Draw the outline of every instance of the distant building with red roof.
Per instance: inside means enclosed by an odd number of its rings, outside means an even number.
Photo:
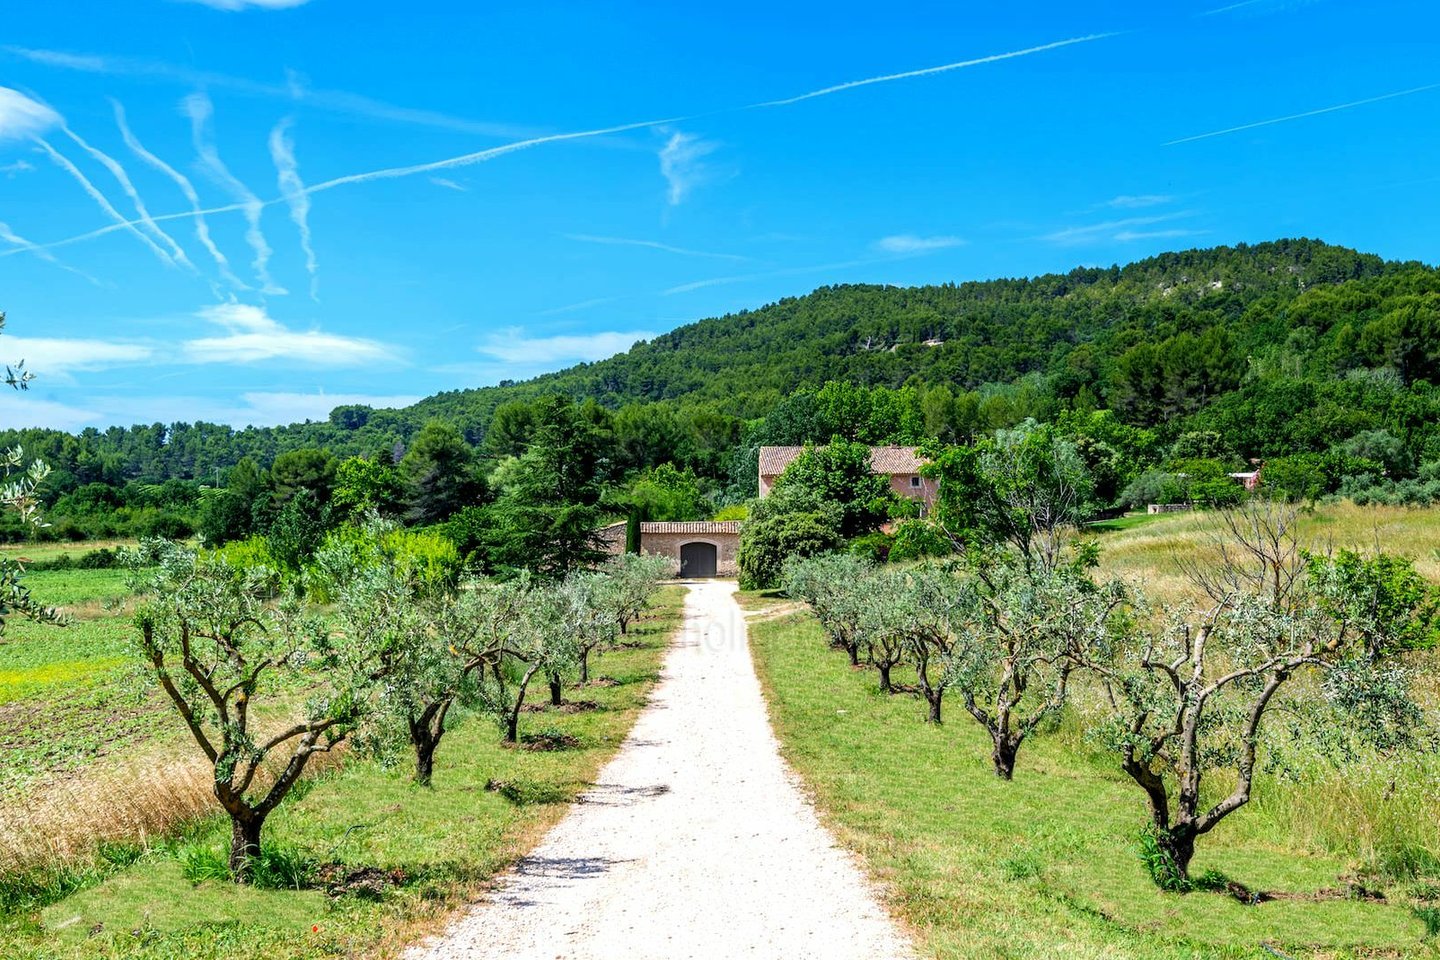
[[[921,502],[926,513],[933,508],[938,491],[938,481],[922,476],[921,471],[927,461],[919,455],[916,446],[870,446],[870,466],[874,472],[888,478],[892,490],[898,495]],[[804,450],[804,446],[761,446],[759,453],[759,497],[767,496],[782,473]]]

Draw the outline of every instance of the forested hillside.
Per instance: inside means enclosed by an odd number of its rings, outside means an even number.
[[[1354,463],[1325,462],[1321,486],[1334,491],[1346,474],[1367,471],[1388,481],[1425,480],[1424,466],[1440,455],[1440,271],[1421,263],[1392,261],[1303,238],[1167,254],[1122,267],[1073,269],[1070,274],[909,288],[860,285],[827,287],[757,309],[687,325],[612,358],[517,383],[439,394],[403,411],[339,407],[326,422],[237,431],[210,424],[149,425],[70,435],[40,430],[8,431],[0,443],[22,446],[55,468],[46,493],[57,518],[68,515],[62,500],[98,483],[119,492],[107,507],[184,512],[242,460],[265,472],[282,453],[320,449],[330,456],[399,463],[427,422],[440,421],[459,432],[487,477],[504,458],[524,453],[536,423],[536,400],[555,393],[592,405],[606,484],[626,484],[636,473],[669,463],[692,476],[713,507],[751,496],[755,445],[827,440],[834,434],[868,442],[956,441],[1031,419],[1093,424],[1081,431],[1125,454],[1111,493],[1168,459],[1204,458],[1227,464],[1304,454],[1350,456]],[[182,480],[162,496],[155,485]]]

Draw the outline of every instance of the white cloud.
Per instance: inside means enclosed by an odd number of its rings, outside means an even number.
[[[108,61],[104,58],[92,55],[74,54],[60,51],[26,48],[7,45],[1,49],[10,54],[39,64],[66,69],[90,72],[103,72],[107,70]]]
[[[273,319],[260,307],[237,303],[205,307],[197,313],[199,319],[225,329],[225,335],[192,339],[180,344],[182,360],[194,363],[252,363],[270,360],[288,360],[314,366],[354,366],[392,361],[396,355],[393,349],[377,341],[312,331],[293,331]]]
[[[42,399],[32,393],[22,393],[7,399],[0,407],[0,429],[44,428],[71,431],[99,423],[103,415],[94,410]]]
[[[0,141],[16,139],[27,139],[41,135],[61,122],[61,116],[49,107],[11,88],[0,86]]]
[[[469,188],[462,185],[451,179],[439,177],[430,177],[430,182],[435,185],[452,190],[460,192],[469,192]]]
[[[875,247],[883,252],[899,254],[915,254],[956,247],[967,243],[962,238],[951,236],[936,236],[924,237],[906,234],[885,237],[875,243]]]
[[[668,185],[667,197],[670,205],[678,205],[693,188],[707,178],[709,170],[703,159],[719,148],[717,143],[705,140],[696,135],[675,131],[670,136],[658,154],[661,173]]]
[[[1138,229],[1193,215],[1188,211],[1169,214],[1126,218],[1064,228],[1045,235],[1039,239],[1062,245],[1073,246],[1106,242],[1129,242],[1134,240],[1195,235],[1201,231],[1172,229],[1152,230]]]
[[[380,409],[411,406],[423,397],[409,395],[380,395],[314,392],[248,392],[234,399],[199,396],[146,397],[133,395],[99,396],[72,404],[43,399],[33,392],[15,396],[0,405],[0,429],[38,427],[74,431],[89,426],[101,427],[139,423],[211,422],[242,428],[246,426],[272,426],[311,420],[325,420],[336,406],[360,404]]]
[[[1139,209],[1162,205],[1172,202],[1175,198],[1168,195],[1149,194],[1145,195],[1119,195],[1105,202],[1104,206],[1119,209]]]
[[[306,4],[310,0],[186,0],[186,2],[197,3],[216,9],[228,11],[241,11],[249,9],[274,10],[293,8]]]
[[[0,173],[4,174],[9,178],[21,173],[34,171],[34,166],[25,160],[21,159],[7,164],[0,165]]]
[[[1172,239],[1199,236],[1208,232],[1201,230],[1179,229],[1166,229],[1164,230],[1138,231],[1125,230],[1115,234],[1114,239],[1120,242],[1131,242],[1152,239]]]
[[[580,311],[616,301],[618,297],[608,296],[589,299],[539,311],[537,311],[536,316],[549,316]]]
[[[146,345],[94,339],[16,337],[8,335],[0,339],[0,354],[9,362],[24,360],[27,368],[39,374],[63,375],[76,371],[90,371],[150,361],[154,356],[154,350]]]
[[[609,331],[578,335],[561,335],[546,337],[527,337],[523,328],[513,327],[493,333],[478,348],[480,353],[513,364],[548,364],[555,365],[572,362],[600,360],[628,350],[637,342],[653,338],[656,334],[650,331]]]

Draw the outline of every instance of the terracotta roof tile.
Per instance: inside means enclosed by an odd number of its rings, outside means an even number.
[[[687,522],[641,522],[641,533],[666,534],[704,534],[708,533],[731,534],[739,534],[740,521],[689,521]]]
[[[761,446],[759,453],[759,473],[763,476],[777,476],[805,449],[800,446]]]
[[[925,462],[918,454],[916,447],[898,446],[876,446],[870,448],[870,459],[872,470],[883,475],[908,474],[918,473]],[[805,448],[798,446],[761,446],[759,453],[759,475],[764,476],[778,476]]]

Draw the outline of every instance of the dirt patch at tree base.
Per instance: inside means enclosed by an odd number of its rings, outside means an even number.
[[[600,709],[600,704],[595,701],[585,700],[571,701],[567,700],[557,707],[551,704],[526,704],[521,707],[521,713],[541,713],[549,711],[553,711],[565,714],[574,714],[593,711]]]
[[[577,748],[582,745],[579,739],[570,735],[557,732],[541,732],[522,735],[518,744],[505,744],[508,747],[537,752],[557,751]]]
[[[315,879],[329,897],[355,896],[363,899],[380,900],[389,888],[401,886],[410,879],[403,869],[396,868],[388,871],[375,867],[353,867],[338,863],[328,863],[316,868]]]
[[[1350,901],[1385,902],[1386,898],[1382,891],[1368,887],[1359,881],[1342,878],[1342,885],[1334,888],[1324,888],[1310,892],[1266,891],[1253,891],[1234,881],[1227,883],[1223,889],[1226,894],[1243,904],[1254,906],[1267,902],[1305,902]]]

